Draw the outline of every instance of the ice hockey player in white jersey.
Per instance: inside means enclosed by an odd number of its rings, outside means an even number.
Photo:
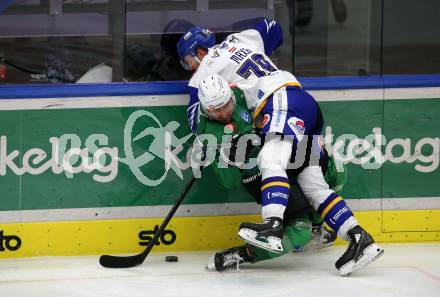
[[[278,47],[283,43],[282,30],[279,24],[272,20],[263,19],[254,28],[227,36],[224,42],[215,45],[215,35],[208,30],[198,27],[194,27],[181,37],[177,45],[178,53],[181,59],[181,63],[186,70],[195,71],[189,82],[190,94],[190,102],[188,108],[188,118],[192,131],[196,134],[197,121],[200,114],[200,106],[197,93],[199,81],[212,73],[218,74],[231,84],[236,84],[244,93],[247,99],[257,98],[261,101],[286,82],[299,84],[294,76],[288,72],[279,70],[268,57]],[[249,101],[247,106],[252,110],[258,103]],[[265,80],[258,79],[265,76]],[[255,88],[258,82],[260,87]]]
[[[333,230],[342,238],[351,242],[348,248],[335,265],[342,275],[347,275],[371,262],[382,254],[383,250],[375,244],[372,238],[358,223],[351,210],[342,198],[330,189],[324,179],[318,161],[321,153],[318,139],[323,127],[323,118],[315,99],[302,89],[301,85],[293,75],[286,71],[278,70],[268,57],[282,42],[282,29],[276,22],[264,19],[252,29],[229,35],[222,43],[215,45],[214,35],[208,30],[198,27],[193,28],[181,37],[177,46],[182,65],[187,69],[195,72],[189,83],[190,93],[190,101],[188,109],[188,119],[192,130],[196,134],[200,113],[199,96],[205,96],[202,89],[211,89],[212,73],[220,74],[227,82],[233,84],[244,92],[247,106],[255,123],[261,124],[261,135],[266,139],[258,159],[259,167],[262,174],[262,211],[263,223],[243,223],[240,227],[239,236],[249,243],[273,252],[282,252],[283,216],[290,190],[286,171],[289,161],[293,160],[299,163],[297,180],[309,202]],[[209,90],[212,100],[204,98],[205,104],[210,111],[220,109],[231,99],[222,97],[220,89],[217,96],[214,90]],[[296,153],[305,146],[302,156]]]

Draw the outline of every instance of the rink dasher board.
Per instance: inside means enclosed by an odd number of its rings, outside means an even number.
[[[189,97],[185,95],[166,94],[141,96],[111,96],[56,98],[0,99],[0,124],[2,128],[0,147],[0,218],[11,216],[16,218],[9,223],[2,218],[3,248],[9,236],[18,236],[22,244],[17,251],[6,250],[0,252],[0,257],[11,257],[41,255],[58,255],[133,252],[141,240],[145,242],[155,226],[161,223],[161,218],[128,218],[102,219],[102,213],[111,212],[111,208],[162,207],[166,208],[174,202],[183,186],[180,177],[171,170],[161,185],[149,187],[138,180],[128,166],[119,162],[105,172],[96,170],[73,173],[48,161],[53,150],[53,139],[68,135],[77,135],[68,141],[79,140],[81,150],[93,143],[100,147],[117,148],[118,157],[124,157],[124,129],[131,114],[139,110],[146,110],[159,119],[163,127],[176,120],[180,125],[175,134],[179,139],[189,134],[184,111]],[[360,206],[357,214],[379,241],[439,241],[438,182],[440,177],[438,166],[438,128],[440,124],[437,114],[440,109],[440,87],[415,88],[316,90],[311,92],[321,103],[326,119],[326,135],[333,134],[333,140],[328,137],[331,148],[342,133],[350,133],[361,139],[373,134],[385,136],[391,146],[381,145],[383,155],[389,158],[377,169],[364,169],[357,158],[348,161],[349,182],[341,194],[348,200],[352,199]],[[198,250],[223,248],[235,242],[238,224],[248,218],[226,212],[204,214],[193,211],[194,217],[176,217],[176,224],[180,223],[186,230],[172,229],[177,239],[169,245],[171,235],[158,245],[154,250]],[[199,181],[186,201],[189,208],[193,205],[215,206],[219,204],[249,204],[252,200],[241,187],[228,191],[218,185],[212,172],[207,169],[203,185]],[[34,155],[28,154],[28,163],[36,156],[35,149],[42,155],[47,154],[47,158],[37,163],[48,166],[23,169],[24,155],[33,149]],[[156,158],[142,171],[147,176],[163,167],[163,160]],[[92,216],[76,220],[68,215],[86,209],[96,211]],[[155,120],[141,118],[136,133],[141,131],[150,124],[155,125]],[[45,212],[44,221],[32,222],[32,213]],[[211,234],[223,225],[227,228],[217,241]],[[418,207],[407,209],[398,206],[401,200],[407,200]],[[138,154],[144,153],[152,141],[144,139]],[[199,238],[193,239],[192,224],[201,228]],[[54,219],[58,210],[65,211],[65,222]],[[182,169],[184,180],[188,179],[191,173],[189,169]],[[12,162],[8,156],[15,151],[19,152]],[[184,160],[184,152],[177,156]],[[386,200],[391,207],[376,207],[386,205]],[[122,225],[121,234],[116,232]],[[429,156],[427,161],[421,155]],[[254,220],[260,216],[250,216]]]
[[[143,219],[72,221],[2,224],[4,249],[0,254],[0,258],[8,258],[42,256],[113,254],[127,254],[140,252],[151,239],[153,232],[162,222],[163,218],[145,218]],[[260,221],[260,215],[239,215],[237,216],[179,217],[174,218],[170,223],[154,248],[152,252],[172,252],[218,250],[243,244],[237,235],[238,226],[244,221]],[[365,211],[355,212],[357,219],[374,237],[377,242],[439,242],[440,210],[401,210],[399,211]],[[8,250],[6,243],[12,235],[16,238],[7,243],[15,248],[17,236],[21,242],[18,250]],[[428,225],[437,229],[429,231],[418,231]],[[339,238],[335,244],[343,244]]]

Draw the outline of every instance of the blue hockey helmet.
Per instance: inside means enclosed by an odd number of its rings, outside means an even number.
[[[197,55],[197,49],[201,47],[207,50],[213,46],[214,46],[216,41],[214,33],[206,29],[196,26],[187,31],[183,36],[181,36],[177,44],[177,51],[181,60],[181,62],[184,68],[187,69],[187,65],[184,60],[185,56],[189,54],[194,57],[198,56]]]

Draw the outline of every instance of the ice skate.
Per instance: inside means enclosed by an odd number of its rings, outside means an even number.
[[[364,229],[359,226],[356,226],[348,232],[347,236],[348,235],[350,242],[348,247],[344,254],[336,261],[335,266],[340,272],[341,276],[347,276],[354,271],[358,270],[372,262],[378,258],[383,254],[384,250],[376,244],[373,239]]]
[[[307,251],[319,249],[331,246],[337,238],[337,234],[332,230],[325,228],[324,225],[316,225],[318,226],[313,226],[312,231],[312,238],[310,242],[308,243],[302,248],[295,251]]]
[[[272,252],[278,253],[282,253],[283,251],[282,243],[281,243],[283,235],[283,224],[282,219],[275,217],[271,217],[266,219],[263,223],[250,223],[246,222],[241,224],[239,230],[238,234],[240,238],[253,245]]]
[[[230,248],[216,254],[210,258],[208,264],[206,268],[212,271],[222,271],[235,268],[238,270],[240,264],[249,262],[254,263],[254,258],[253,253],[250,245],[247,244],[242,246]]]

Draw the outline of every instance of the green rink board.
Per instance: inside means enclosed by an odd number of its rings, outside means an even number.
[[[93,150],[93,145],[112,148],[119,158],[125,158],[124,129],[131,114],[140,110],[148,111],[158,119],[163,127],[172,127],[177,140],[190,134],[186,119],[186,106],[162,106],[158,107],[132,107],[110,108],[0,111],[0,134],[1,138],[0,155],[0,211],[21,210],[164,205],[173,204],[192,174],[191,169],[183,170],[183,182],[174,170],[169,170],[164,181],[155,186],[147,186],[138,180],[130,167],[123,162],[108,158],[104,166],[114,162],[116,167],[105,173],[95,170],[71,174],[64,171],[58,172],[48,163],[53,156],[53,146],[49,139],[65,137],[67,141],[66,150],[74,148]],[[333,139],[326,145],[333,146],[341,134],[352,134],[361,139],[372,133],[373,128],[380,129],[386,140],[385,145],[380,146],[380,151],[391,156],[391,160],[387,160],[377,169],[367,169],[349,160],[347,166],[350,179],[342,193],[345,198],[371,198],[440,197],[440,171],[438,167],[439,155],[440,99],[406,99],[385,101],[377,100],[338,102],[320,102],[326,121],[327,131],[332,131]],[[240,187],[228,190],[219,185],[212,171],[208,169],[203,172],[203,181],[197,181],[184,204],[202,204],[252,201],[251,197]],[[164,160],[152,154],[150,160],[139,168],[143,176],[156,180],[164,174]],[[139,156],[150,151],[154,138],[150,133],[138,140],[130,140],[134,156]],[[160,128],[151,117],[141,116],[134,123],[131,133],[131,139],[147,128]],[[192,137],[184,146],[183,151],[177,155],[182,161],[186,160],[185,152],[192,141]],[[98,134],[108,140],[107,145],[91,138]],[[104,182],[96,180],[97,175],[108,179]],[[75,168],[82,160],[71,160]],[[366,152],[357,154],[357,159],[368,154]],[[36,158],[36,153],[44,155],[40,159]],[[70,139],[64,135],[74,135]],[[71,139],[79,141],[76,145]]]

